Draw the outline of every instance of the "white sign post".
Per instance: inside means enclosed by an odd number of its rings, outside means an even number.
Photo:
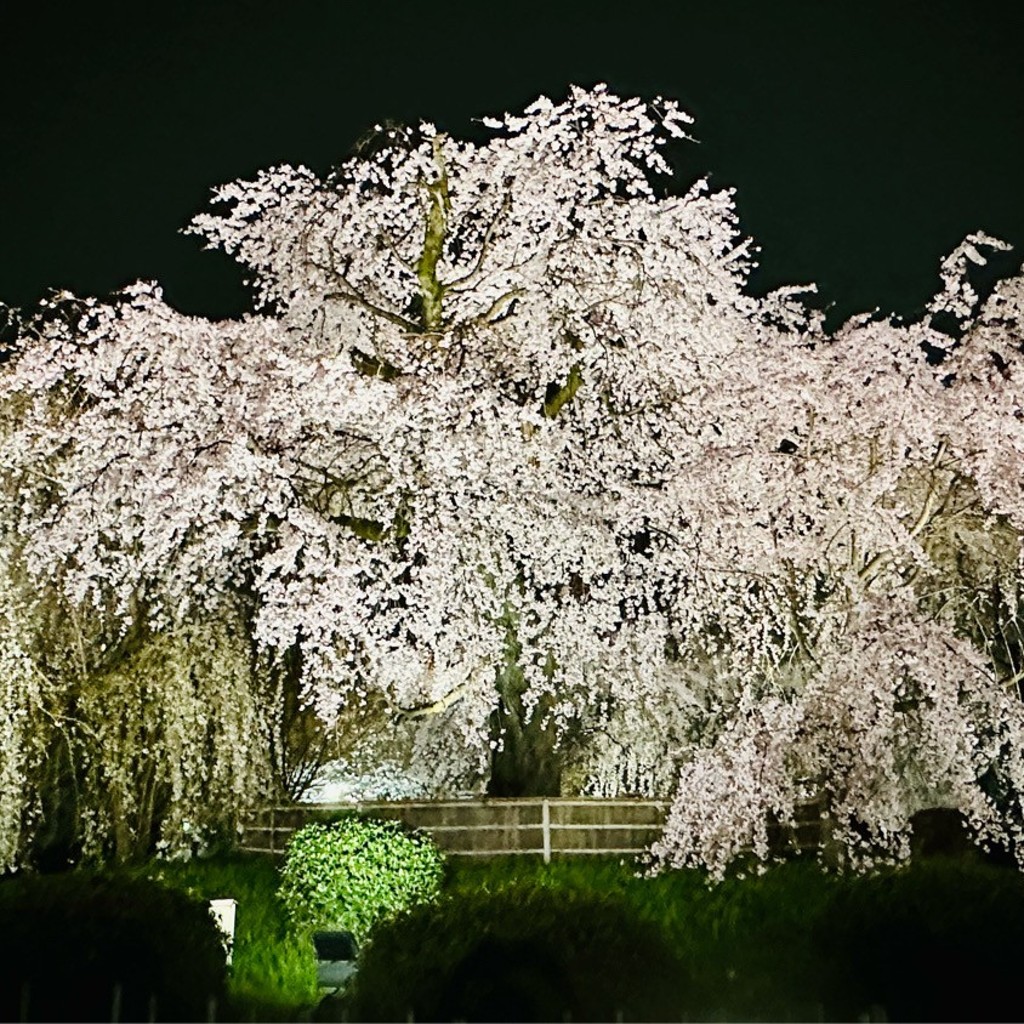
[[[226,963],[231,966],[234,940],[235,923],[237,902],[233,898],[210,899],[210,911],[221,933],[226,955]]]

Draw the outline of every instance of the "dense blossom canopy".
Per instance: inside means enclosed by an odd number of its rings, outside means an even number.
[[[765,820],[789,817],[808,788],[823,795],[849,847],[901,854],[911,813],[934,802],[963,808],[981,838],[1018,842],[1024,777],[1016,622],[1024,509],[1021,341],[1024,337],[1024,276],[1002,282],[983,304],[971,287],[968,268],[1001,242],[975,234],[942,263],[943,290],[920,323],[859,316],[830,336],[793,287],[756,299],[745,290],[752,249],[739,235],[732,196],[699,181],[683,195],[663,195],[663,144],[690,122],[672,103],[619,99],[600,87],[483,123],[495,134],[485,145],[460,142],[429,126],[384,130],[328,180],[286,165],[216,190],[218,212],[197,217],[190,229],[247,266],[261,313],[217,324],[173,311],[153,284],[137,284],[108,303],[58,295],[28,323],[2,386],[10,417],[3,457],[7,539],[35,578],[57,580],[66,601],[95,609],[122,632],[141,617],[156,631],[247,605],[253,644],[270,653],[300,648],[307,689],[324,717],[373,690],[405,717],[430,716],[438,780],[483,772],[499,734],[491,716],[514,675],[524,709],[539,708],[560,736],[586,736],[579,755],[589,792],[677,790],[660,856],[668,863],[706,863],[719,872],[746,845],[766,854]]]

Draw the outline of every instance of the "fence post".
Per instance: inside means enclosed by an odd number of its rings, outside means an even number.
[[[275,810],[273,806],[271,806],[270,811],[269,829],[270,835],[270,851],[272,855],[276,852],[275,843],[276,834],[275,829]]]
[[[542,800],[542,819],[543,841],[543,860],[545,864],[550,863],[551,857],[550,815],[550,807],[548,799]]]

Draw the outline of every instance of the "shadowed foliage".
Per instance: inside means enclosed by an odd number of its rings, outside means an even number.
[[[0,1019],[30,1021],[207,1020],[211,1006],[224,1002],[225,954],[206,903],[145,879],[76,872],[56,875],[18,876],[0,882]]]
[[[494,894],[482,891],[414,910],[377,932],[362,961],[347,1011],[350,1019],[385,1020],[406,1019],[411,1012],[416,1020],[525,1021],[575,1019],[666,1019],[679,1015],[678,994],[686,989],[686,968],[673,953],[661,928],[640,918],[620,897],[519,884]]]

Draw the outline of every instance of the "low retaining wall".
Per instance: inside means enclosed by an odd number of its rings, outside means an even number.
[[[239,847],[247,851],[280,854],[294,831],[310,821],[327,819],[351,812],[379,818],[395,819],[429,834],[437,845],[451,855],[482,856],[537,854],[548,860],[557,855],[608,854],[634,855],[644,849],[660,835],[669,803],[635,799],[531,798],[434,801],[371,802],[347,804],[316,804],[267,807],[251,815],[245,823]]]
[[[247,851],[281,856],[292,833],[312,820],[327,820],[350,812],[399,821],[426,832],[440,848],[455,856],[541,855],[546,862],[555,856],[597,855],[602,854],[632,856],[648,848],[660,835],[669,806],[668,801],[594,798],[526,798],[522,799],[477,799],[268,806],[253,814],[245,821],[239,847]],[[774,838],[782,847],[816,849],[820,840],[820,817],[814,804],[801,809],[796,831],[776,829]]]

